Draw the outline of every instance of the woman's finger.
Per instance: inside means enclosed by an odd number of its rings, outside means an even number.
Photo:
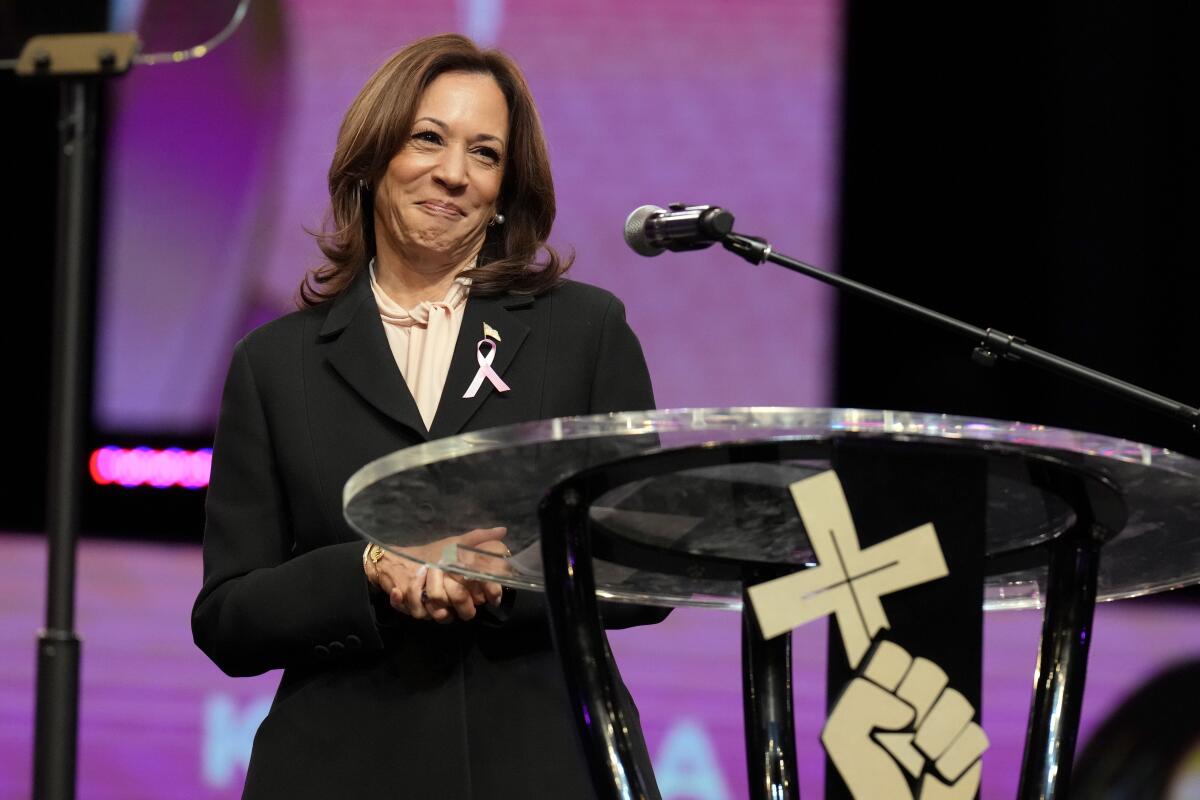
[[[442,570],[436,567],[429,567],[425,575],[422,599],[427,605],[438,606],[445,606],[449,604],[444,585],[444,574]]]
[[[476,606],[486,602],[486,597],[479,580],[470,579],[462,575],[451,573],[446,575],[446,580],[452,580],[460,583],[470,595]]]
[[[404,593],[405,603],[409,613],[414,619],[426,619],[429,615],[423,604],[422,597],[425,587],[425,580],[428,568],[423,564],[416,572],[413,578],[405,588]]]
[[[476,529],[463,534],[458,540],[461,545],[472,547],[476,547],[486,542],[495,541],[503,538],[507,533],[507,528],[503,527],[493,527],[495,528]]]
[[[460,582],[453,580],[445,581],[445,590],[451,604],[459,619],[470,620],[475,616],[475,604],[469,592]]]
[[[437,622],[446,623],[452,621],[452,615],[448,607],[451,601],[447,593],[447,583],[453,583],[453,581],[446,581],[442,570],[435,567],[428,569],[425,579],[424,590],[422,594],[422,602],[429,616]]]
[[[402,588],[394,587],[388,593],[389,603],[393,609],[400,613],[407,615],[412,615],[409,609],[405,592]]]
[[[501,576],[511,574],[512,570],[508,560],[511,554],[507,546],[502,541],[489,541],[469,550],[459,549],[459,557],[460,563],[476,572],[489,576],[497,575]]]

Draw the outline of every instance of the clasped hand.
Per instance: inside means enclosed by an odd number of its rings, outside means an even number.
[[[472,579],[426,565],[437,561],[447,545],[459,544],[459,564],[470,569],[493,572],[509,553],[502,541],[508,530],[503,527],[473,530],[461,535],[440,540],[418,547],[396,549],[395,553],[386,551],[377,562],[364,564],[368,580],[387,595],[391,606],[397,611],[417,619],[430,619],[441,624],[475,618],[477,607],[486,603],[494,607],[500,604],[503,587],[497,582]],[[492,554],[501,558],[490,558],[461,548],[470,548]]]

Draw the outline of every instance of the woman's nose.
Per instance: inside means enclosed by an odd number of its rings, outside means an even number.
[[[455,147],[448,147],[443,149],[441,156],[436,165],[433,176],[436,181],[450,189],[460,188],[467,183],[466,151]]]

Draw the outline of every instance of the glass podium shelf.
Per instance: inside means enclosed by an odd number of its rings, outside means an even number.
[[[999,556],[1033,548],[1054,538],[1075,520],[1067,502],[1031,486],[1023,454],[1043,454],[1107,480],[1123,495],[1128,521],[1104,546],[1099,569],[1099,600],[1112,600],[1163,591],[1200,581],[1200,461],[1166,450],[1103,436],[1028,424],[923,413],[868,410],[746,407],[679,409],[555,419],[462,434],[398,451],[364,466],[345,485],[343,498],[345,518],[358,533],[394,552],[425,545],[425,561],[450,571],[492,579],[515,588],[542,589],[538,503],[552,485],[589,467],[662,451],[740,443],[777,444],[802,457],[755,463],[735,463],[685,470],[618,486],[591,505],[591,522],[622,538],[686,554],[721,557],[801,569],[814,564],[811,548],[787,489],[790,483],[829,469],[829,443],[847,437],[941,444],[957,442],[988,455],[986,551],[1000,571],[990,570],[983,595],[988,609],[1040,607],[1044,593],[1045,567],[1034,563],[1015,568]],[[741,581],[646,571],[598,560],[595,579],[598,597],[629,602],[742,609]],[[454,544],[453,538],[472,529],[506,526],[507,557]]]

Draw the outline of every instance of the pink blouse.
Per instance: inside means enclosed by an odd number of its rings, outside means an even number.
[[[471,278],[458,276],[441,301],[424,301],[411,309],[405,309],[388,297],[376,281],[373,260],[370,266],[371,286],[393,357],[415,401],[426,428],[431,426],[443,390],[457,337],[461,326]]]

